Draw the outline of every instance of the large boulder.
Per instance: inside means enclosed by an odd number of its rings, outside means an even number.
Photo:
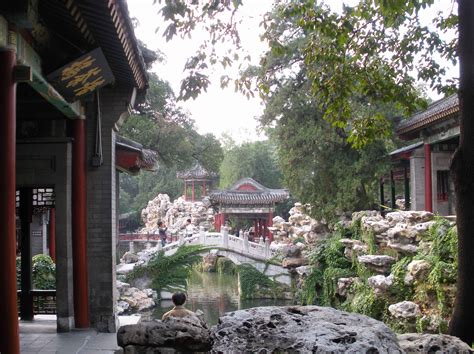
[[[172,349],[185,352],[205,352],[210,350],[212,346],[211,333],[205,322],[201,320],[198,316],[187,316],[189,317],[177,318],[172,317],[163,322],[158,320],[120,327],[117,333],[117,343],[128,353],[139,352],[153,353],[168,349],[168,352]]]
[[[408,353],[472,353],[472,349],[465,343],[456,337],[448,335],[408,333],[406,334],[401,334],[397,336],[400,347]]]
[[[339,311],[329,307],[307,306],[272,307],[259,307],[227,313],[221,318],[219,324],[213,328],[212,336],[214,340],[213,352],[259,352],[263,353],[282,352],[311,352],[315,353],[340,352],[366,353],[389,352],[401,352],[394,333],[383,323],[366,316]]]

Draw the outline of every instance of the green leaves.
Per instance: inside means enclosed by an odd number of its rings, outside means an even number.
[[[152,278],[152,288],[158,291],[164,290],[173,291],[185,289],[187,284],[186,281],[190,274],[193,266],[199,263],[202,259],[201,254],[209,249],[199,245],[193,245],[189,246],[181,246],[172,256],[165,256],[163,250],[153,255],[146,266],[136,266],[127,276],[127,282],[145,276]]]

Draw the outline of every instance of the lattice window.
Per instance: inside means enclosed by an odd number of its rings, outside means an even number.
[[[32,201],[32,205],[35,206],[54,206],[55,202],[55,196],[54,189],[52,188],[34,188],[33,190]]]

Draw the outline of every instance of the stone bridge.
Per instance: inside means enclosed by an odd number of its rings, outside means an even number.
[[[288,285],[292,284],[289,270],[279,265],[268,261],[275,256],[275,252],[270,248],[270,243],[268,239],[264,242],[261,237],[259,242],[252,242],[248,240],[248,235],[244,233],[243,237],[229,235],[227,228],[223,227],[222,233],[214,232],[206,232],[202,227],[199,233],[189,237],[184,237],[184,235],[179,235],[178,239],[162,247],[158,239],[149,240],[144,239],[138,240],[135,236],[133,240],[127,240],[126,235],[120,235],[120,243],[129,241],[129,251],[134,252],[137,245],[145,243],[145,248],[152,249],[152,243],[156,244],[156,251],[163,250],[166,255],[172,255],[183,245],[200,245],[212,248],[211,251],[217,255],[228,258],[234,263],[238,265],[243,264],[250,264],[264,274],[278,282]]]

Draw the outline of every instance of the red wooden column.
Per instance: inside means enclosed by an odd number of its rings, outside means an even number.
[[[255,219],[254,222],[254,241],[258,239],[259,235],[258,234],[258,219]]]
[[[432,202],[432,175],[431,170],[432,172],[431,165],[431,147],[428,143],[424,145],[425,159],[425,210],[431,212],[433,211]]]
[[[217,232],[220,228],[219,227],[219,222],[220,214],[216,214],[214,217],[214,227]]]
[[[55,243],[55,237],[56,239],[55,230],[56,230],[55,225],[55,209],[54,207],[50,209],[49,226],[49,248],[50,256],[55,264],[56,262],[55,249],[56,248]]]
[[[86,188],[86,144],[85,123],[85,119],[75,119],[73,123],[74,135],[73,152],[72,157],[73,163],[72,167],[73,171],[72,178],[72,226],[73,248],[73,268],[74,300],[75,328],[89,328],[89,306],[88,283],[87,258],[86,250],[87,244],[87,211]]]
[[[0,168],[2,172],[0,176],[0,240],[1,244],[0,251],[0,329],[1,336],[0,353],[19,353],[19,329],[17,305],[16,266],[16,217],[15,213],[16,207],[16,89],[13,74],[16,59],[15,50],[8,48],[0,48]]]
[[[272,227],[273,225],[273,213],[271,212],[269,212],[267,220],[267,223],[268,227]],[[269,229],[268,234],[268,236],[271,243],[273,240],[273,234]]]

